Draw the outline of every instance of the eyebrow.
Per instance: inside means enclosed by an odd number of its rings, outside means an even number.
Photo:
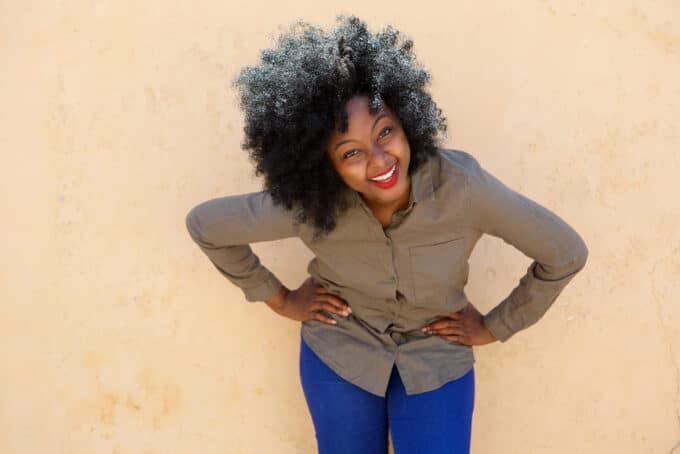
[[[372,126],[371,130],[372,132],[380,119],[388,116],[387,113],[381,113],[375,120]],[[349,139],[338,142],[334,148],[334,150],[338,150],[336,149],[345,143],[353,141],[353,139]]]

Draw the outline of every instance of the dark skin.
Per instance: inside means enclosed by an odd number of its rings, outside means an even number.
[[[453,312],[443,315],[443,318],[425,326],[422,330],[428,334],[440,336],[450,341],[470,346],[488,344],[498,340],[495,336],[488,331],[483,322],[482,315],[472,303],[468,303],[463,309],[457,312]]]
[[[283,286],[275,296],[270,300],[265,303],[278,314],[297,321],[317,320],[329,324],[337,324],[333,318],[323,314],[324,311],[342,316],[347,316],[351,313],[351,309],[345,300],[337,296],[332,294],[325,288],[316,284],[313,277],[309,276],[298,289],[290,290]]]
[[[411,182],[407,171],[410,157],[410,150],[407,138],[396,115],[386,106],[374,115],[368,111],[368,97],[357,95],[348,101],[345,107],[348,114],[348,130],[343,133],[336,129],[330,138],[327,153],[336,171],[350,188],[357,191],[383,227],[391,225],[393,214],[408,205],[411,188]],[[277,313],[297,321],[316,320],[335,325],[335,320],[323,314],[324,311],[342,316],[348,316],[352,311],[346,301],[316,283],[310,275],[297,290],[289,290],[284,286],[267,304]],[[497,340],[484,325],[481,313],[469,302],[462,310],[441,315],[439,319],[423,327],[423,332],[439,336],[452,342],[468,345],[484,345]],[[399,170],[397,183],[387,190],[377,186],[370,180],[396,165]]]

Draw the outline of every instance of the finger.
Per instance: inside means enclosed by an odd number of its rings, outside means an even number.
[[[343,308],[349,306],[347,302],[341,297],[334,294],[328,289],[324,287],[318,287],[315,292],[319,295],[330,296],[326,300],[332,303],[336,303]]]
[[[339,307],[335,305],[328,302],[323,302],[320,307],[320,310],[326,311],[331,313],[335,313],[341,316],[345,316],[349,315],[350,311],[349,312],[348,308]]]
[[[453,321],[450,319],[443,319],[433,322],[428,325],[425,327],[430,329],[428,330],[435,330],[443,328],[449,325]]]
[[[451,342],[459,343],[464,344],[464,336],[451,335],[449,336],[440,336],[447,340]]]
[[[329,294],[318,295],[316,299],[322,301],[327,302],[331,304],[341,311],[346,311],[348,308],[351,313],[351,310],[348,304],[341,298],[335,295],[329,293]]]
[[[436,335],[465,335],[465,332],[462,326],[456,325],[451,324],[451,325],[435,330],[431,330],[430,333]]]
[[[333,325],[337,324],[336,320],[330,317],[326,316],[319,312],[315,312],[314,311],[313,316],[315,319],[328,324],[333,324]]]

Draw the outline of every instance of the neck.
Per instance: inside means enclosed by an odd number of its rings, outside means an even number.
[[[391,217],[392,214],[407,207],[411,199],[411,182],[409,177],[407,189],[398,201],[388,204],[377,204],[374,202],[368,201],[361,193],[359,194],[369,208],[378,216],[382,216]]]

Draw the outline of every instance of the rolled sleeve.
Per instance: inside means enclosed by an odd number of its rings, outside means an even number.
[[[185,220],[186,227],[191,237],[220,273],[232,283],[241,289],[247,301],[252,302],[268,301],[279,291],[283,284],[268,268],[261,263],[249,244],[264,241],[269,241],[297,236],[298,230],[291,212],[274,203],[270,195],[264,191],[221,197],[208,200],[193,207],[187,214]]]
[[[585,265],[589,250],[579,234],[562,219],[551,211],[507,186],[483,168],[475,159],[471,158],[473,162],[467,180],[469,208],[475,227],[483,232],[500,238],[533,259],[526,272],[508,296],[482,318],[488,330],[503,343],[516,333],[534,324],[545,314],[564,288]]]

